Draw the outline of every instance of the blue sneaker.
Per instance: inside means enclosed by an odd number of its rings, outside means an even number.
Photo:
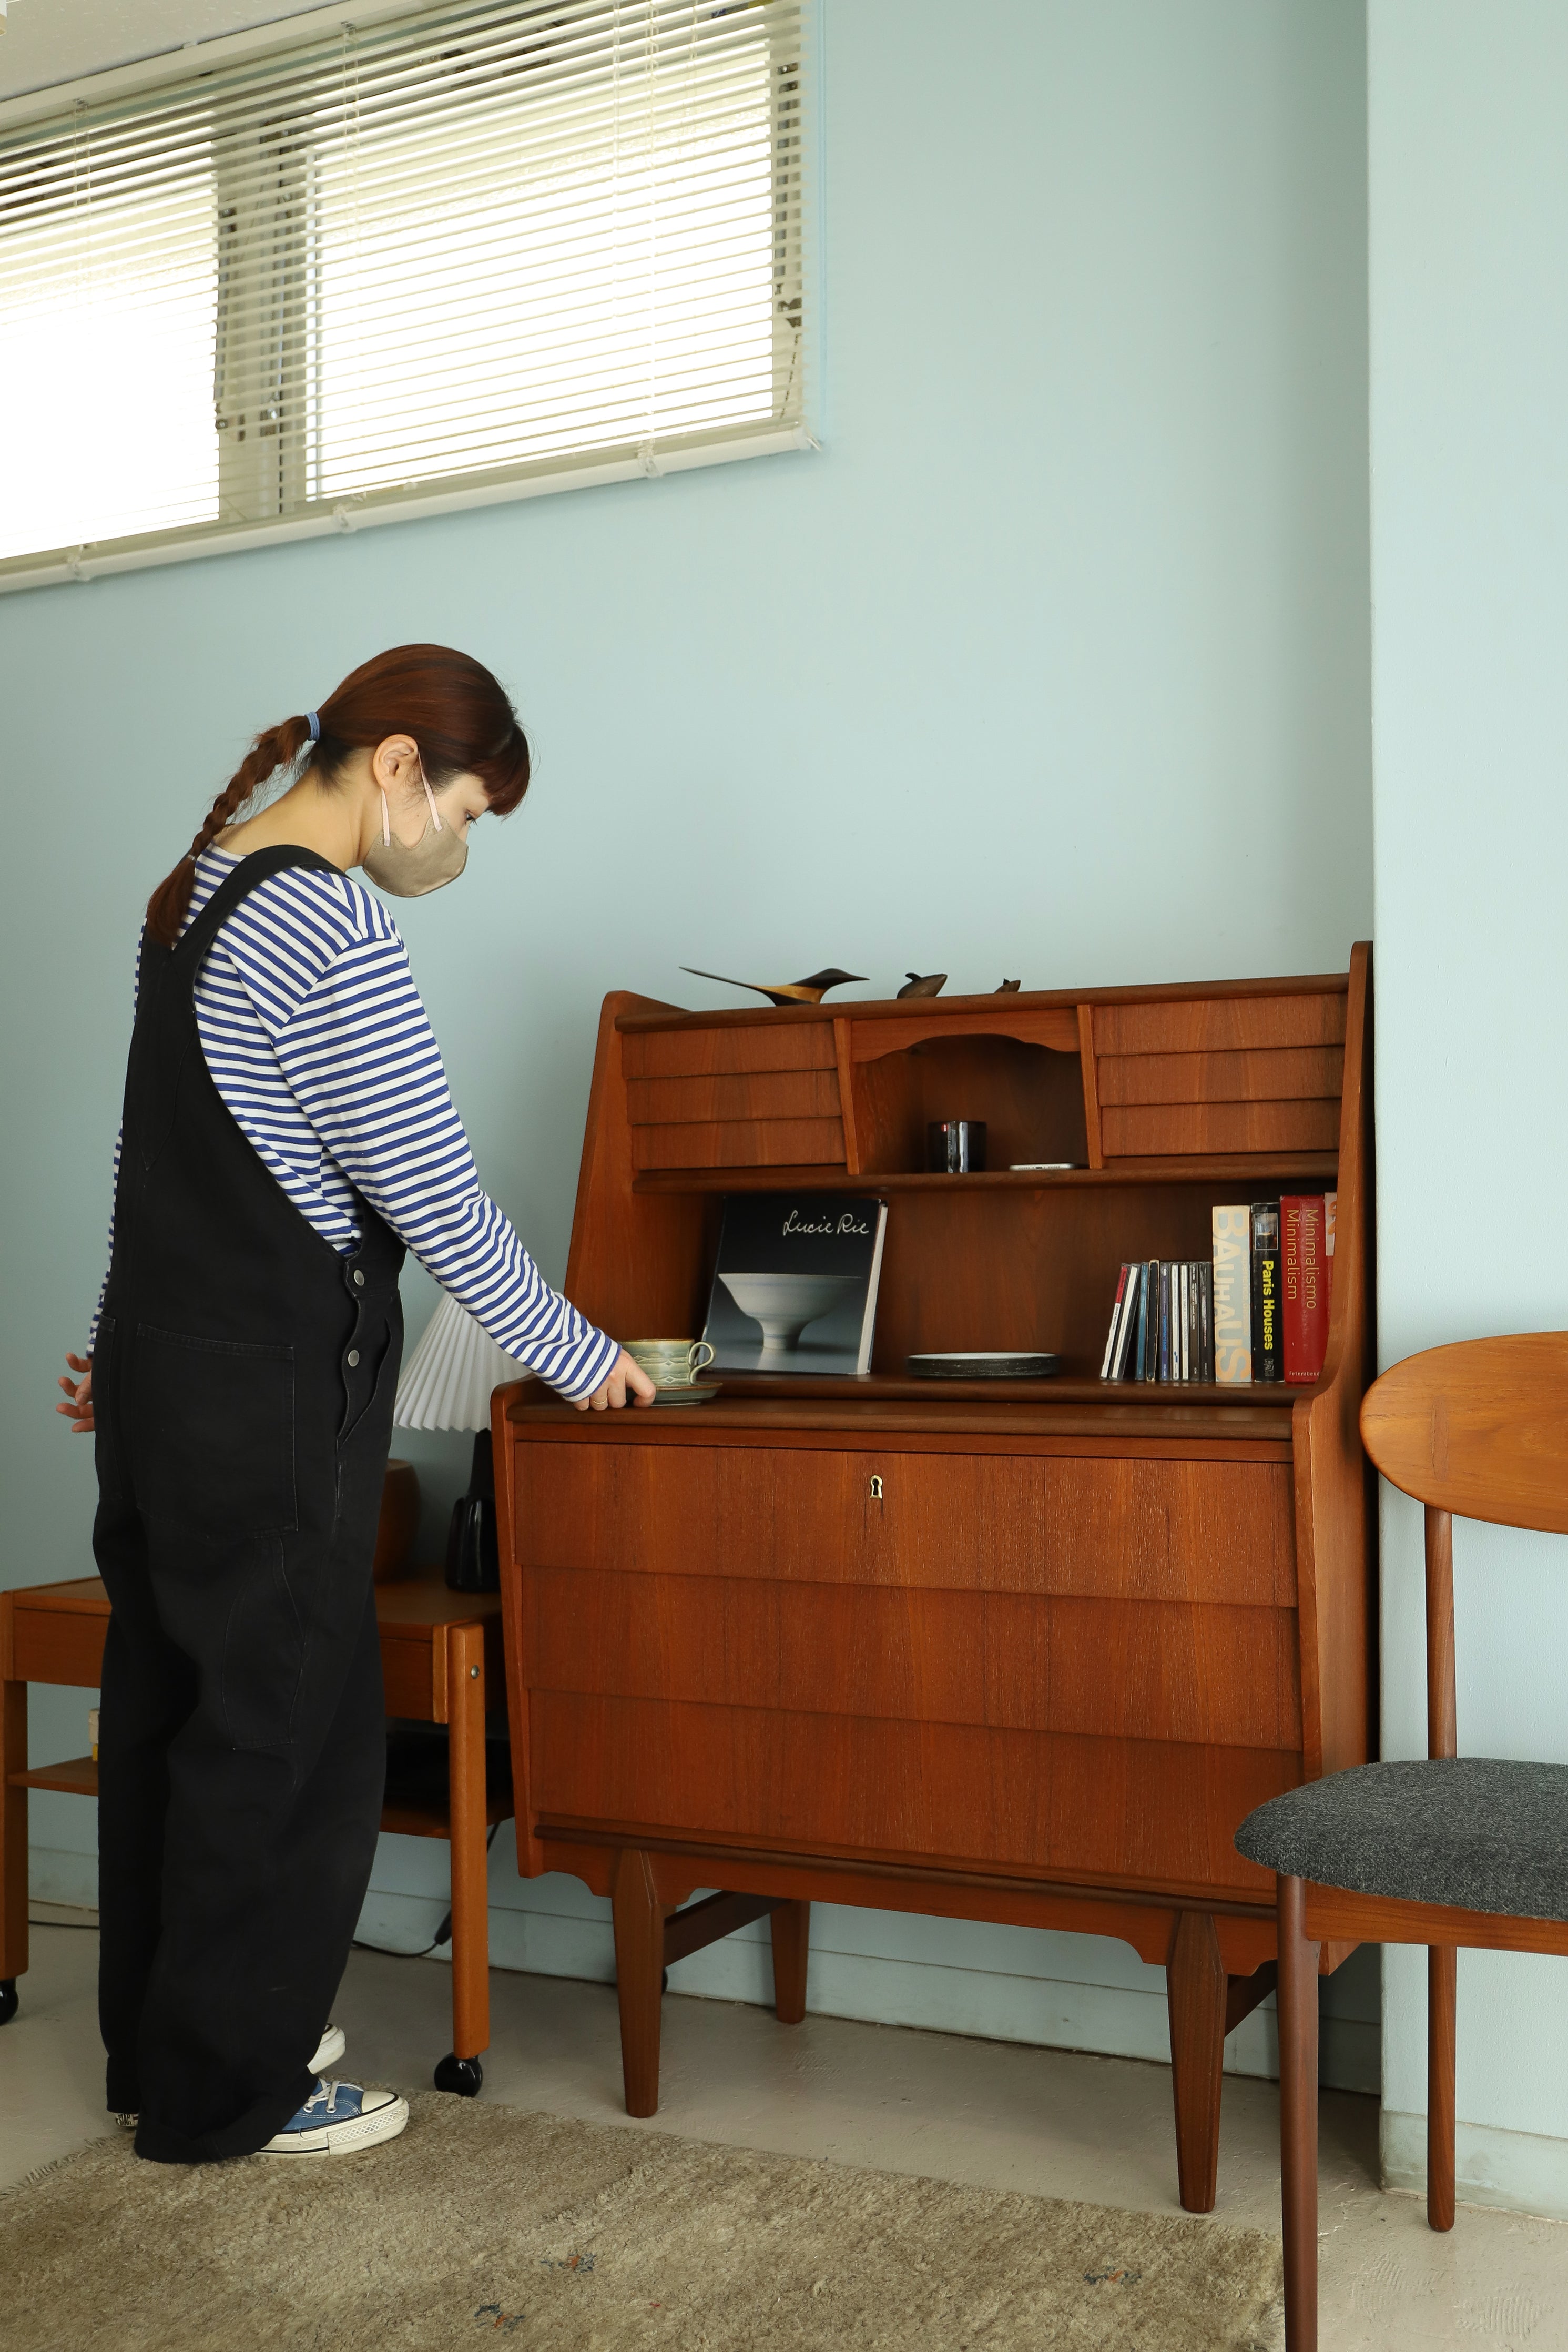
[[[407,2124],[409,2110],[406,2099],[390,2090],[366,2090],[358,2085],[333,2080],[318,2079],[314,2091],[287,2125],[267,2143],[261,2152],[268,2155],[323,2157],[334,2154],[356,2152],[398,2136]]]

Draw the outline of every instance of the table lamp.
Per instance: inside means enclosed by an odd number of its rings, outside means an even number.
[[[500,1589],[490,1425],[490,1397],[495,1386],[528,1376],[528,1368],[508,1355],[453,1297],[445,1293],[401,1374],[394,1410],[395,1425],[418,1430],[462,1429],[476,1432],[468,1491],[454,1505],[446,1548],[445,1580],[454,1590],[488,1591]]]

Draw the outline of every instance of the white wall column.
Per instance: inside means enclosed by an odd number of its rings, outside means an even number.
[[[1568,12],[1559,0],[1369,0],[1370,317],[1380,1346],[1384,1364],[1443,1340],[1568,1323],[1561,1223],[1568,1112],[1563,1040],[1568,1007]],[[1568,1963],[1474,1953],[1460,1958],[1458,2098],[1460,2198],[1568,2214]],[[1469,1753],[1568,1760],[1568,1544],[1465,1524],[1456,1532],[1459,1747]],[[1384,1754],[1425,1752],[1420,1515],[1384,1495]],[[1389,2185],[1415,2187],[1425,2178],[1425,1969],[1419,1953],[1391,1950],[1385,1959],[1384,2150]]]

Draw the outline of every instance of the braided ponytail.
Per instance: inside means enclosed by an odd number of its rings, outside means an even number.
[[[530,750],[508,696],[493,674],[472,657],[447,647],[420,644],[391,648],[353,671],[320,704],[309,772],[328,789],[338,783],[352,753],[370,751],[394,732],[406,732],[418,743],[425,776],[435,790],[459,773],[477,778],[495,814],[507,814],[522,801],[530,779]],[[187,854],[152,896],[147,908],[147,933],[167,947],[175,944],[191,902],[196,858],[279,767],[293,763],[312,741],[309,720],[300,716],[258,734],[249,754],[215,801]]]
[[[146,911],[147,929],[152,938],[169,948],[176,943],[193,892],[195,860],[213,840],[235,820],[240,811],[279,766],[291,764],[310,740],[308,722],[299,716],[261,732],[237,771],[214,801],[186,854],[151,896]]]

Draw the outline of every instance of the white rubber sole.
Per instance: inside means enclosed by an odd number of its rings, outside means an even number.
[[[409,2118],[408,2102],[395,2094],[371,2094],[367,2097],[379,2097],[382,2103],[357,2116],[329,2121],[313,2129],[277,2134],[262,2149],[261,2154],[287,2158],[324,2157],[359,2152],[401,2135]]]

